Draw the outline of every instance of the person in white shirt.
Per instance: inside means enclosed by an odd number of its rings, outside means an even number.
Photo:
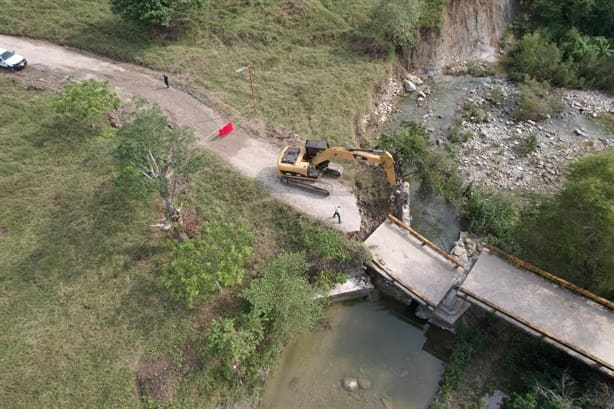
[[[335,206],[335,210],[334,213],[332,217],[333,218],[337,217],[338,218],[338,222],[339,224],[343,223],[341,221],[340,211],[342,206],[340,205],[342,204],[338,204]]]

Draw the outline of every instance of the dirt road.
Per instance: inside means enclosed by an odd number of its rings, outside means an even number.
[[[162,73],[147,70],[127,64],[114,62],[41,41],[15,37],[0,35],[0,47],[14,49],[28,60],[29,67],[24,71],[5,75],[25,75],[27,70],[40,67],[42,72],[50,71],[65,77],[71,76],[78,80],[93,78],[106,81],[125,103],[135,97],[143,98],[160,106],[167,114],[172,122],[178,125],[191,127],[199,139],[199,145],[219,155],[245,175],[255,179],[262,184],[276,197],[301,211],[324,221],[345,232],[360,231],[361,219],[356,199],[349,187],[333,182],[333,190],[328,198],[323,198],[314,194],[287,187],[279,182],[276,172],[276,162],[279,151],[278,147],[250,136],[239,126],[229,135],[224,138],[209,138],[229,120],[184,92],[173,88],[167,89],[162,80]],[[331,217],[336,204],[341,204],[343,223],[338,225]]]

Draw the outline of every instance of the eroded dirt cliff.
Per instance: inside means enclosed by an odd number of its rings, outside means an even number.
[[[518,0],[452,0],[450,5],[445,10],[441,27],[436,30],[430,30],[422,33],[421,39],[408,56],[408,65],[414,70],[422,74],[435,74],[440,72],[443,67],[458,60],[475,59],[491,61],[495,60],[499,41],[512,20],[518,7]]]

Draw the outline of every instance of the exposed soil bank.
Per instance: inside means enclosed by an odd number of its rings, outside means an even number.
[[[445,66],[455,61],[470,58],[491,61],[496,60],[499,40],[511,22],[518,6],[518,0],[453,0],[445,11],[440,29],[422,33],[420,41],[409,54],[407,64],[421,74],[436,74]]]

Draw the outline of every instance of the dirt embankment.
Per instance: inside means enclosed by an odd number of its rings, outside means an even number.
[[[511,22],[518,7],[518,0],[452,0],[444,13],[441,29],[423,32],[420,41],[408,55],[408,66],[420,73],[429,75],[439,73],[443,67],[458,60],[473,59],[492,61],[497,57],[498,42]]]

